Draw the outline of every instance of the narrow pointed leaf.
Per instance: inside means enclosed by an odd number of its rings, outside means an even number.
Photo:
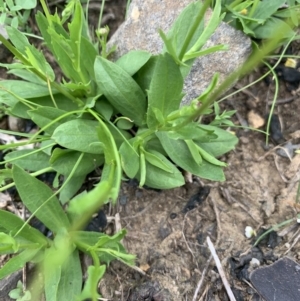
[[[23,202],[28,209],[32,213],[38,210],[35,215],[44,225],[56,234],[60,229],[69,227],[70,223],[57,198],[53,194],[52,190],[48,186],[30,175],[19,167],[14,164],[13,171],[13,178],[15,182],[17,190]]]
[[[129,178],[134,178],[136,175],[139,169],[140,165],[139,157],[138,153],[134,150],[133,146],[131,145],[129,141],[124,141],[119,150],[119,152],[121,156],[121,164],[124,171]]]
[[[11,160],[12,163],[17,165],[22,168],[31,171],[36,171],[49,167],[49,162],[50,156],[45,153],[41,151],[31,154],[33,150],[26,149],[22,149],[24,150],[17,150],[9,153],[5,156],[5,160]],[[11,159],[13,159],[18,157],[26,155],[25,157],[19,159],[13,160]]]
[[[33,259],[35,255],[39,252],[40,248],[38,249],[29,249],[25,250],[12,258],[7,262],[4,265],[0,270],[0,279],[2,279],[7,276],[23,268],[26,263]]]
[[[81,265],[79,257],[79,253],[75,249],[67,259],[67,261],[62,265],[61,276],[58,287],[57,292],[57,301],[75,300],[77,296],[79,296],[81,291],[82,283],[82,274]]]
[[[113,63],[101,57],[97,57],[94,65],[96,80],[98,86],[105,96],[114,107],[122,114],[126,117],[129,117],[134,123],[138,125],[142,125],[145,117],[146,111],[146,98],[143,92],[136,82],[132,78],[129,74],[120,67]]]
[[[169,189],[177,187],[184,185],[185,182],[183,177],[181,173],[169,160],[165,159],[163,159],[165,164],[168,164],[169,168],[173,171],[171,173],[157,167],[147,162],[146,163],[146,171],[145,185],[146,185],[152,188],[161,189]]]
[[[73,119],[72,116],[69,115],[61,119],[54,123],[53,122],[56,119],[67,113],[67,111],[52,107],[43,106],[38,108],[34,110],[28,111],[28,114],[35,123],[41,128],[49,126],[44,130],[51,135],[57,127],[62,124]],[[49,124],[53,123],[52,125],[48,126]]]
[[[157,108],[162,112],[163,116],[167,116],[169,114],[173,111],[179,108],[182,96],[183,80],[180,70],[179,66],[175,63],[174,59],[167,53],[159,56],[155,66],[152,79],[148,93],[148,97],[149,107],[153,107]]]
[[[81,155],[81,153],[73,150],[56,148],[52,153],[50,161],[51,167],[60,174],[67,176],[70,174],[74,166]],[[76,170],[73,176],[76,177],[86,175],[90,172],[94,170],[100,165],[104,164],[104,159],[103,155],[89,154],[85,153],[82,158],[77,169]]]
[[[157,132],[156,134],[165,150],[172,161],[185,170],[190,172],[195,175],[207,179],[217,181],[221,181],[225,180],[224,174],[221,167],[212,164],[204,160],[201,165],[197,164],[197,163],[192,156],[188,147],[183,140],[175,140],[170,138],[166,132]]]
[[[167,164],[166,164],[164,160],[165,158],[162,154],[154,150],[150,150],[150,148],[148,151],[144,150],[145,156],[146,161],[147,161],[152,165],[157,167],[167,172],[172,173],[173,171],[173,169]]]
[[[137,50],[135,51],[131,51],[124,55],[116,61],[116,64],[124,70],[130,75],[132,76],[138,71],[147,63],[151,56],[151,53],[150,53],[146,51]]]
[[[191,140],[185,140],[185,142],[187,145],[193,158],[194,158],[195,162],[200,165],[202,162],[202,158],[199,152],[199,149],[198,149],[196,144]]]

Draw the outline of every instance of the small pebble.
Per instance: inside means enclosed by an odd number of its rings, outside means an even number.
[[[171,219],[175,219],[177,216],[177,214],[175,213],[171,213],[170,216]]]

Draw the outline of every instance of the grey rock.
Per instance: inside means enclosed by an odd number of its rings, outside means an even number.
[[[159,36],[158,29],[162,29],[166,34],[180,13],[190,3],[194,0],[132,0],[128,13],[128,18],[118,29],[109,42],[108,46],[116,45],[118,50],[114,53],[113,60],[118,58],[131,50],[146,50],[154,54],[160,53],[163,47],[163,42]],[[193,99],[201,94],[205,89],[216,72],[220,73],[220,81],[223,81],[226,77],[243,64],[251,52],[251,41],[241,32],[222,22],[205,46],[206,47],[219,44],[226,44],[230,47],[228,51],[223,51],[199,58],[195,61],[192,69],[185,81],[184,89],[186,94],[181,104],[188,104]]]

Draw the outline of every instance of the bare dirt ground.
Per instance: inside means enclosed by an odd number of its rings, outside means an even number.
[[[259,259],[261,265],[267,265],[286,255],[299,261],[299,227],[296,221],[290,223],[286,229],[271,233],[254,248],[255,239],[246,239],[244,232],[245,226],[252,226],[258,234],[274,225],[295,217],[299,209],[295,203],[300,175],[299,171],[300,155],[296,155],[292,158],[285,158],[278,154],[278,145],[271,140],[267,150],[265,146],[265,137],[262,133],[244,129],[232,128],[240,140],[235,150],[221,159],[228,163],[226,170],[226,181],[222,183],[214,183],[194,178],[192,183],[187,183],[184,187],[163,191],[138,188],[135,182],[123,183],[117,206],[106,210],[107,215],[114,217],[119,212],[121,226],[127,229],[128,233],[124,240],[124,244],[128,251],[137,255],[136,265],[140,269],[134,269],[117,262],[112,262],[98,288],[105,300],[122,301],[168,301],[229,300],[206,243],[207,235],[212,240],[231,287],[237,300],[262,300],[250,283],[249,274],[253,268],[249,262],[253,257]],[[246,122],[261,122],[257,115],[263,118],[269,111],[269,104],[266,108],[267,102],[272,100],[274,93],[274,84],[263,81],[235,95],[222,103],[222,108],[238,110],[233,120],[238,127]],[[284,140],[290,140],[296,145],[299,141],[299,101],[299,96],[292,100],[275,106],[275,111],[282,123]],[[125,1],[107,1],[105,14],[110,22],[114,21],[114,29],[124,19]],[[231,92],[250,83],[263,72],[258,70],[242,79]],[[279,100],[286,100],[293,96],[282,81],[280,87]],[[193,196],[195,206],[185,207]],[[110,231],[114,226],[113,222],[105,231]],[[196,287],[200,290],[195,298]],[[1,73],[2,79],[6,75]],[[263,124],[260,129],[265,129]]]

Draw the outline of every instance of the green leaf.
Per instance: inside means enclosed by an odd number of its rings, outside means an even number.
[[[31,176],[26,172],[17,166],[15,164],[13,167],[13,178],[15,182],[17,190],[23,202],[30,212],[34,214],[44,225],[56,234],[61,228],[69,228],[69,221],[58,200],[53,194],[52,190],[45,184]]]
[[[86,76],[89,76],[89,78],[95,80],[94,64],[96,57],[98,53],[93,44],[86,38],[82,36],[81,39],[81,48],[80,53],[81,55],[80,60],[81,68],[82,70],[86,70]]]
[[[57,127],[52,136],[53,140],[60,145],[66,148],[83,152],[95,154],[103,154],[103,146],[98,137],[97,133],[96,128],[99,124],[97,121],[80,119],[77,119],[66,122],[61,125]]]
[[[209,20],[200,36],[195,43],[184,55],[183,61],[187,60],[186,56],[192,55],[194,53],[199,51],[204,45],[214,32],[219,25],[225,14],[220,15],[221,13],[221,0],[216,0],[216,2],[212,13],[210,17],[209,16]],[[196,12],[195,11],[196,15],[198,14],[197,10]]]
[[[28,241],[29,241],[43,245],[47,244],[49,242],[48,241],[44,235],[39,231],[25,223],[24,221],[14,214],[11,213],[7,211],[1,210],[0,211],[0,226],[7,230],[13,237],[22,227],[22,229],[18,234],[16,237],[20,237]]]
[[[42,85],[44,85],[45,84],[43,80],[35,74],[31,72],[29,68],[25,66],[22,64],[19,65],[23,68],[21,69],[12,69],[9,71],[8,72],[9,74],[13,74],[16,76],[21,78],[26,81],[37,84]],[[22,69],[24,68],[28,68],[29,69]],[[11,64],[9,65],[13,65],[15,64]]]
[[[139,179],[140,180],[139,185],[141,187],[145,184],[146,176],[146,171],[147,173],[146,166],[145,156],[143,152],[140,152],[140,157],[138,158],[140,158]]]
[[[106,270],[106,265],[102,265],[97,267],[93,266],[89,266],[87,271],[88,275],[87,279],[85,282],[84,287],[80,295],[79,300],[83,300],[90,299],[94,298],[95,300],[99,298],[100,296],[97,292],[98,283],[103,276]]]
[[[124,171],[129,178],[134,178],[136,175],[139,169],[140,165],[139,160],[139,156],[135,149],[132,147],[133,140],[131,141],[127,141],[123,142],[119,150],[119,151],[121,158],[121,164]]]
[[[135,74],[134,78],[143,91],[145,91],[149,89],[150,85],[153,75],[157,60],[158,60],[158,56],[151,56],[147,63]]]
[[[161,111],[164,116],[166,116],[173,111],[178,109],[182,98],[183,80],[179,67],[168,53],[159,56],[156,63],[152,79],[148,93],[148,107],[153,107],[157,108]]]
[[[10,91],[17,95],[21,98],[28,99],[45,96],[49,95],[49,91],[47,86],[18,80],[4,80],[0,82],[0,95],[1,103],[4,103],[8,105],[8,106],[12,106],[16,104],[19,100],[4,90],[5,89]]]
[[[59,197],[60,202],[64,205],[65,204],[71,200],[74,196],[80,189],[85,181],[86,175],[82,175],[82,176],[75,177],[73,176],[64,187],[60,192]]]
[[[35,17],[38,27],[41,33],[41,35],[44,39],[44,42],[48,48],[52,53],[55,57],[54,49],[51,42],[51,36],[48,31],[48,29],[50,25],[47,19],[42,13],[41,11],[38,11]]]
[[[178,57],[183,48],[186,37],[191,27],[195,22],[197,16],[202,6],[201,1],[197,1],[188,5],[180,14],[176,20],[173,24],[167,35],[168,39],[170,39],[172,46],[176,52],[176,56]],[[204,29],[204,20],[202,20],[199,22],[194,34],[187,48],[190,49],[195,43],[200,36]],[[169,47],[168,50],[169,52]]]
[[[81,76],[74,68],[73,61],[74,63],[76,59],[72,47],[72,43],[69,38],[67,34],[66,38],[62,33],[64,30],[60,28],[62,26],[55,23],[55,27],[48,27],[47,31],[50,36],[51,45],[57,62],[61,68],[66,77],[68,77],[72,81],[76,83],[82,82]]]
[[[35,257],[35,256],[39,251],[41,247],[37,249],[27,249],[12,258],[7,262],[4,265],[0,270],[0,279],[2,279],[7,276],[19,270],[24,267],[25,264]]]
[[[280,37],[281,39],[288,38],[292,37],[294,34],[294,32],[290,26],[285,22],[277,18],[271,17],[273,18],[268,19],[262,26],[258,26],[253,29],[254,33],[254,37],[258,39],[264,39],[273,38],[276,36],[275,35]]]
[[[285,0],[274,0],[270,1],[259,1],[255,11],[253,15],[252,16],[253,18],[266,20],[272,16],[279,8],[281,6],[287,1]]]
[[[78,109],[78,105],[73,102],[72,102],[63,95],[61,94],[54,94],[54,99],[57,105],[58,109],[67,112]],[[28,107],[21,102],[19,101],[13,106],[11,110],[10,110],[13,115],[26,119],[31,119],[29,112],[30,111]],[[36,98],[32,98],[29,100],[33,103],[32,106],[35,107],[35,105],[41,107],[41,111],[45,108],[45,112],[47,109],[47,107],[54,107],[53,101],[49,94],[48,96],[40,97]],[[51,112],[54,116],[53,112]]]
[[[42,74],[48,79],[52,82],[54,81],[55,77],[54,71],[50,65],[46,60],[43,54],[34,47],[34,46],[31,45],[27,48],[26,49],[27,59],[30,63],[33,68],[34,68]]]
[[[126,233],[126,229],[123,229],[112,236],[109,236],[105,234],[97,232],[91,232],[81,231],[71,232],[71,234],[74,239],[75,244],[84,252],[89,252],[93,251],[97,253],[101,262],[105,262],[109,264],[110,260],[117,259],[121,260],[127,264],[133,265],[134,263],[135,256],[127,253],[123,246],[120,242],[124,237]]]
[[[70,35],[70,43],[74,57],[72,61],[74,70],[77,72],[81,72],[80,54],[81,46],[81,37],[83,22],[83,13],[82,8],[80,2],[75,2],[75,9],[73,15],[72,21],[68,24],[68,27]]]
[[[73,226],[76,227],[78,226],[78,218],[87,215],[91,216],[94,213],[106,203],[110,196],[112,192],[112,184],[107,181],[102,180],[94,189],[85,194],[81,194],[77,197],[71,200],[69,206],[67,210],[67,214],[70,219],[73,223]]]
[[[172,56],[174,60],[177,64],[181,64],[181,62],[176,52],[176,48],[174,46],[172,38],[170,38],[161,30],[159,30],[159,34],[164,43],[164,47],[167,52]]]
[[[234,148],[238,142],[238,138],[235,135],[228,131],[219,128],[214,126],[206,125],[201,125],[201,127],[205,130],[212,131],[214,135],[214,137],[212,137],[210,141],[203,141],[203,139],[195,138],[195,143],[196,143],[207,152],[216,157],[218,157],[228,152]]]
[[[17,284],[17,287],[9,292],[8,296],[12,299],[16,299],[18,301],[28,301],[32,300],[32,297],[30,291],[26,290],[24,292],[23,287],[23,285],[21,281],[19,280]]]
[[[74,250],[68,257],[66,261],[62,266],[61,275],[61,279],[60,279],[57,291],[57,301],[75,300],[76,297],[80,295],[82,284],[82,273],[80,260],[78,250]]]
[[[170,138],[166,132],[157,132],[156,134],[165,150],[172,161],[185,170],[190,172],[195,175],[203,178],[215,181],[221,181],[225,180],[225,178],[221,167],[212,164],[204,160],[201,165],[197,164],[197,163],[192,156],[188,147],[183,140],[174,140]]]
[[[17,252],[19,248],[17,244],[17,242],[11,235],[1,232],[0,233],[0,239],[1,245],[4,244],[2,245],[7,245],[14,251],[12,252]]]
[[[119,129],[128,130],[132,128],[133,127],[133,123],[127,119],[123,118],[119,119],[117,122],[117,126]]]
[[[41,128],[48,126],[45,130],[46,133],[53,134],[53,133],[57,127],[64,123],[73,119],[74,119],[74,116],[70,116],[70,115],[64,117],[54,123],[52,122],[56,119],[62,116],[68,112],[65,111],[57,108],[44,106],[38,108],[34,110],[28,111],[28,114],[34,122],[36,124]],[[49,124],[52,123],[52,125]]]
[[[132,121],[140,127],[143,123],[146,112],[146,98],[143,92],[136,82],[132,79],[130,75],[120,67],[113,63],[101,57],[97,57],[94,66],[97,85],[112,105],[122,114],[126,117],[129,117]]]
[[[198,165],[201,165],[203,160],[202,159],[201,154],[200,156],[199,150],[196,144],[191,140],[185,140],[185,142],[187,145],[193,158]]]
[[[145,158],[150,164],[159,168],[169,173],[173,173],[173,169],[169,166],[171,165],[166,164],[165,161],[166,158],[160,153],[154,150],[148,149],[148,151],[144,150]]]
[[[95,110],[101,114],[105,120],[109,121],[111,118],[113,114],[114,109],[113,108],[109,102],[103,97],[96,101],[95,106]]]
[[[45,282],[45,292],[46,300],[49,301],[57,301],[57,292],[60,280],[61,280],[61,266],[57,265],[55,268],[51,269],[51,272],[46,272],[44,278],[45,276],[44,284]]]
[[[120,58],[116,61],[116,65],[120,67],[125,71],[131,76],[132,76],[138,71],[147,63],[151,56],[151,53],[150,53],[146,51],[138,50],[134,50],[127,53]]]
[[[165,170],[153,165],[148,162],[146,162],[146,171],[145,185],[146,185],[153,188],[160,189],[169,189],[177,187],[184,185],[185,182],[183,177],[180,171],[167,159],[163,156],[160,157],[160,158],[170,171],[165,171]]]
[[[214,138],[217,138],[217,135],[215,134],[213,129],[209,130],[205,128],[202,128],[202,126],[199,126],[199,123],[193,122],[175,131],[170,131],[168,132],[168,136],[172,139],[176,140],[179,139],[185,140],[186,139],[194,140],[209,141]]]
[[[60,174],[67,176],[70,174],[74,166],[80,157],[81,153],[76,151],[65,149],[55,148],[51,156],[50,163],[52,168]],[[100,155],[84,153],[84,154],[73,176],[76,177],[83,176],[96,169],[96,168],[104,163],[104,159],[103,155]]]
[[[186,54],[184,57],[185,60],[188,60],[203,56],[208,55],[217,51],[222,51],[229,50],[229,46],[227,45],[217,45],[210,47],[206,49],[190,53],[191,54]]]
[[[45,153],[41,151],[31,154],[33,150],[27,149],[23,149],[25,150],[18,150],[11,152],[6,155],[4,159],[7,161],[7,160],[11,160],[12,163],[17,165],[23,169],[25,169],[31,171],[36,171],[49,167],[49,161],[50,157]],[[21,156],[25,156],[24,157],[19,159],[13,160],[14,159]]]
[[[156,130],[159,128],[164,126],[166,122],[166,120],[161,110],[155,107],[151,106],[148,107],[147,116],[147,124],[150,129],[152,129]]]
[[[35,0],[15,0],[16,5],[21,6],[23,10],[24,9],[28,9],[29,10],[35,8],[37,5],[37,1]]]
[[[121,145],[125,140],[125,139],[128,140],[132,138],[131,134],[127,131],[120,129],[111,123],[109,123],[105,125],[107,126],[107,127],[110,132],[110,133],[113,137],[114,140],[117,147],[118,149]]]
[[[223,167],[227,166],[227,164],[221,161],[220,161],[213,156],[209,153],[204,150],[200,147],[198,147],[198,149],[200,153],[203,158],[204,159],[208,162],[214,165],[221,166],[225,166]]]
[[[16,28],[8,26],[7,25],[6,30],[10,40],[12,43],[16,48],[19,51],[25,56],[25,54],[26,48],[30,46],[30,44],[26,36],[20,31]]]

